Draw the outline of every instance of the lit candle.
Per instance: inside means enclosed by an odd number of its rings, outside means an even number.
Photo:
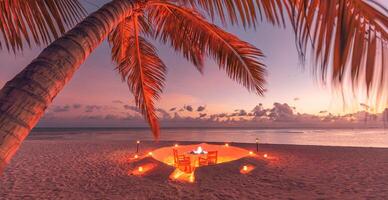
[[[135,142],[137,143],[136,152],[137,153],[139,153],[139,149],[140,141]]]

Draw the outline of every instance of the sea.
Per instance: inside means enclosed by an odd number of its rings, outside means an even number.
[[[165,128],[161,130],[160,141],[191,141],[202,142],[255,143],[257,138],[260,144],[277,144],[308,145],[331,146],[364,147],[369,147],[388,148],[388,129],[379,128],[367,129],[289,129],[285,128],[279,129],[263,129],[229,128]],[[123,140],[134,141],[138,140],[145,141],[155,141],[149,128],[35,128],[30,134],[27,139],[33,140],[40,139],[53,139],[58,138],[84,140]]]

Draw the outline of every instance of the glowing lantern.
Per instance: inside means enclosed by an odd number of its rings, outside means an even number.
[[[240,169],[240,173],[243,174],[247,174],[251,172],[253,170],[254,170],[255,167],[251,165],[245,165]]]
[[[247,171],[248,169],[248,168],[245,164],[243,167],[243,171]]]

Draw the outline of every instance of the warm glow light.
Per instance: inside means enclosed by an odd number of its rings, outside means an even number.
[[[227,143],[224,144],[226,145],[224,146],[229,147],[229,144]]]
[[[247,174],[251,172],[253,170],[254,170],[255,167],[251,165],[245,165],[241,168],[240,169],[240,173],[243,174]]]
[[[176,144],[173,146],[177,147],[180,145]]]
[[[141,176],[147,175],[147,174],[153,170],[154,170],[157,165],[157,164],[152,163],[148,163],[146,164],[145,164],[141,166],[139,166],[132,171],[130,171],[130,175]]]
[[[264,158],[268,158],[268,154],[264,154]]]
[[[141,141],[137,141],[137,144],[141,143],[139,142]]]
[[[193,183],[195,181],[195,177],[194,172],[190,173],[187,173],[182,171],[178,169],[174,169],[176,170],[169,175],[170,179],[183,182],[188,182]]]
[[[193,183],[194,181],[194,173],[193,173],[190,175],[189,182]]]
[[[249,155],[253,155],[253,152],[251,151],[250,150]]]
[[[138,157],[137,153],[134,157],[136,160]]]
[[[149,152],[148,155],[151,156],[154,154],[151,152]]]

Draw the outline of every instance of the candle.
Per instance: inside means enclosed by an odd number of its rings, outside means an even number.
[[[248,169],[248,168],[245,164],[243,167],[244,172],[245,171],[249,170]]]
[[[136,152],[137,153],[139,153],[139,149],[140,141],[135,142],[137,143]]]

